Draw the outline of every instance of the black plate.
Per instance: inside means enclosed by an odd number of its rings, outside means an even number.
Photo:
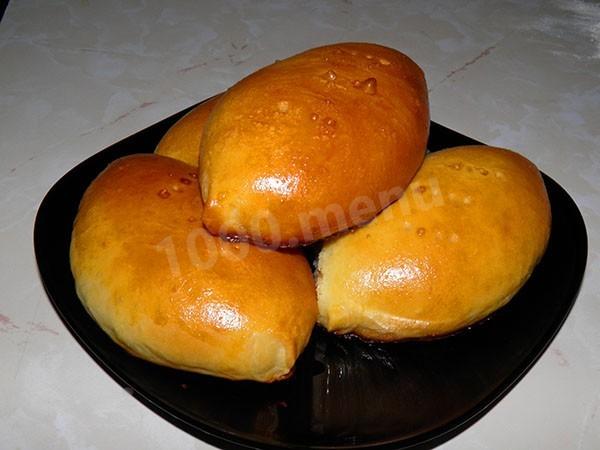
[[[46,195],[37,214],[34,235],[35,250],[40,274],[50,300],[66,326],[81,345],[106,372],[144,404],[178,427],[214,445],[228,448],[429,448],[445,441],[471,425],[494,405],[519,381],[546,349],[566,318],[575,300],[585,268],[587,253],[587,238],[584,222],[574,202],[556,182],[544,175],[553,210],[552,232],[546,254],[530,279],[510,303],[487,320],[453,336],[441,339],[390,344],[369,344],[353,338],[336,337],[316,328],[307,348],[299,360],[295,374],[290,380],[270,385],[248,382],[233,382],[161,367],[131,356],[110,340],[85,311],[76,295],[69,264],[69,248],[72,224],[83,192],[92,180],[114,159],[131,153],[152,151],[162,135],[186,111],[182,111],[105,149],[78,165],[58,181]],[[446,147],[478,142],[432,122],[429,148],[433,151]]]

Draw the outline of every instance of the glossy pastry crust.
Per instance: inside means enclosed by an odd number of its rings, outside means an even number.
[[[202,205],[197,184],[195,168],[170,158],[148,154],[125,157],[112,163],[90,186],[83,197],[73,229],[71,247],[71,265],[78,295],[91,315],[114,340],[134,355],[162,365],[232,379],[244,379],[268,382],[287,377],[308,340],[316,318],[316,294],[310,266],[303,255],[293,252],[280,252],[262,249],[247,244],[226,242],[207,233],[201,226]]]
[[[202,140],[199,172],[205,208],[202,220],[211,233],[245,239],[274,246],[291,247],[312,242],[369,220],[390,203],[398,198],[420,165],[424,156],[429,124],[427,89],[423,72],[409,57],[395,50],[378,45],[362,43],[344,43],[312,49],[259,70],[241,81],[228,90],[211,114]]]
[[[540,173],[532,163],[518,154],[508,150],[481,146],[453,148],[430,154],[402,197],[366,226],[326,243],[319,256],[317,284],[320,322],[329,330],[339,333],[355,333],[365,338],[386,341],[447,334],[476,322],[507,303],[526,281],[544,252],[549,238],[551,219],[549,200]]]
[[[187,113],[172,126],[160,140],[155,150],[156,154],[170,157],[176,159],[193,166],[197,166],[198,164],[200,149],[200,143],[202,138],[204,127],[210,113],[218,101],[221,95],[219,94],[200,104]]]

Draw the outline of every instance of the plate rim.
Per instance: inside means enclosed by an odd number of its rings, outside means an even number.
[[[576,261],[576,282],[572,283],[568,291],[569,303],[565,311],[559,318],[554,318],[550,331],[542,336],[529,354],[536,355],[516,366],[508,377],[472,408],[460,416],[445,424],[421,434],[403,439],[394,439],[364,444],[318,445],[305,445],[281,442],[277,444],[255,440],[220,429],[204,422],[191,424],[160,399],[146,393],[136,382],[112,367],[110,363],[97,353],[92,344],[82,337],[77,329],[60,307],[51,290],[50,283],[43,274],[45,270],[42,222],[49,212],[53,195],[60,190],[62,184],[75,175],[85,166],[95,164],[98,159],[108,156],[113,148],[151,128],[173,122],[197,105],[194,105],[148,126],[95,153],[77,164],[58,179],[46,193],[37,210],[34,223],[33,234],[34,250],[38,273],[46,294],[53,308],[71,334],[87,354],[118,384],[153,412],[185,432],[214,446],[227,449],[239,448],[246,449],[262,448],[271,449],[284,448],[288,449],[305,448],[317,450],[398,449],[431,448],[449,440],[474,424],[488,412],[517,385],[542,356],[553,341],[571,312],[580,291],[588,260],[588,237],[584,219],[576,203],[566,190],[556,181],[542,172],[545,184],[551,183],[571,206],[575,215],[572,219],[572,226],[580,231],[574,238],[579,241],[578,251],[581,255]],[[464,141],[474,144],[482,144],[478,141],[431,120],[430,133],[448,133]]]

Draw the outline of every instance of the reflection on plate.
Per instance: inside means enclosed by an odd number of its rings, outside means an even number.
[[[558,184],[544,175],[553,211],[552,232],[546,254],[530,279],[509,304],[481,323],[447,338],[389,344],[369,344],[354,338],[336,337],[316,328],[308,346],[298,362],[294,376],[283,382],[267,385],[250,382],[234,382],[160,367],[131,356],[110,340],[85,311],[76,295],[69,265],[69,248],[71,228],[81,196],[91,181],[114,159],[131,153],[151,152],[168,127],[183,115],[183,111],[119,142],[88,159],[69,172],[48,192],[37,214],[34,236],[36,256],[41,277],[51,302],[67,327],[82,346],[104,370],[148,407],[182,429],[214,445],[225,448],[428,448],[441,443],[468,427],[486,412],[516,384],[545,350],[563,323],[576,297],[583,275],[587,254],[587,238],[583,220],[574,202]],[[432,122],[429,148],[433,151],[452,146],[477,142]],[[307,254],[312,257],[317,249],[308,247]]]

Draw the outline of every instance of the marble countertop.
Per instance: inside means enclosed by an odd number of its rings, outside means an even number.
[[[574,309],[549,349],[527,375],[495,408],[469,429],[442,446],[447,449],[531,449],[600,448],[600,111],[600,4],[594,0],[502,1],[435,0],[426,2],[364,1],[205,1],[22,1],[12,0],[0,25],[0,348],[0,449],[32,448],[111,449],[115,448],[200,449],[211,448],[157,416],[121,388],[81,349],[54,312],[38,278],[32,243],[33,218],[46,191],[69,169],[101,149],[177,111],[222,90],[263,65],[310,47],[337,41],[371,41],[394,47],[412,56],[424,69],[429,83],[432,119],[486,143],[513,148],[527,156],[571,193],[584,216],[589,236],[589,255],[586,275]]]

